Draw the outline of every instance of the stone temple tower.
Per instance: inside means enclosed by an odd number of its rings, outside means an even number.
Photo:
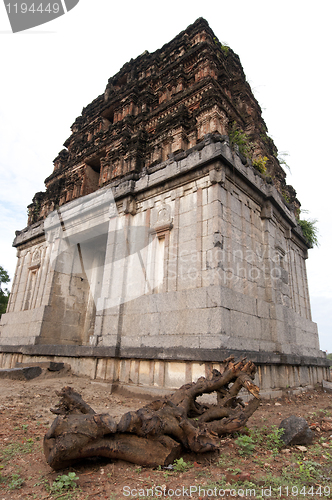
[[[238,56],[228,47],[220,43],[204,19],[199,19],[170,42],[152,54],[146,52],[123,66],[108,82],[104,93],[87,106],[71,127],[72,132],[54,163],[53,173],[45,180],[46,191],[37,193],[29,207],[28,227],[16,233],[14,245],[17,249],[18,263],[7,313],[0,320],[0,362],[3,367],[14,366],[16,361],[63,360],[71,364],[73,371],[129,388],[161,393],[207,374],[230,354],[247,356],[259,365],[257,382],[264,393],[278,395],[284,387],[310,386],[328,376],[328,362],[319,348],[317,328],[311,317],[305,262],[309,245],[302,233],[297,219],[300,206],[294,189],[286,184],[284,172],[277,159],[277,150],[267,131],[259,106],[247,82]]]

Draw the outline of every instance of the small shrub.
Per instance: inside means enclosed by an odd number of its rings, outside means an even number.
[[[317,223],[317,219],[307,220],[300,220],[299,218],[298,223],[302,230],[304,236],[310,245],[311,247],[318,246],[318,237],[317,239],[318,230],[316,225]]]
[[[174,462],[173,467],[174,467],[174,471],[179,472],[183,472],[189,468],[193,466],[193,465],[188,463],[184,461],[182,457],[180,459],[176,459]]]
[[[289,193],[284,189],[282,191],[282,195],[286,203],[290,203]]]
[[[303,462],[301,461],[297,462],[297,463],[299,467],[299,471],[300,477],[303,482],[307,481],[311,481],[314,479],[320,479],[321,475],[320,472],[321,464],[317,462],[310,460]]]
[[[273,454],[276,455],[284,444],[284,443],[281,439],[282,434],[284,433],[284,429],[279,429],[274,425],[271,426],[271,432],[265,436],[265,444],[268,449],[272,450]]]
[[[51,489],[52,492],[60,492],[64,490],[73,489],[77,487],[76,481],[80,478],[73,472],[69,472],[68,475],[62,475],[57,477],[53,482]]]
[[[284,444],[280,437],[283,433],[283,429],[278,429],[274,424],[270,428],[265,425],[259,428],[254,428],[250,430],[250,435],[254,443],[259,446],[272,451],[274,455],[278,454],[279,450]]]
[[[233,122],[229,130],[229,138],[231,147],[237,145],[241,154],[246,157],[251,159],[252,155],[253,145],[246,133],[242,129],[238,128],[236,122]]]
[[[266,168],[266,164],[268,160],[268,159],[265,155],[264,157],[260,156],[254,159],[253,160],[253,165],[260,173],[265,174],[267,169]]]
[[[242,455],[248,455],[252,454],[255,448],[254,442],[252,438],[251,437],[246,435],[243,435],[238,437],[235,441],[235,442],[239,447],[239,454]]]
[[[229,52],[229,46],[228,46],[224,44],[220,44],[220,48],[223,52],[225,56],[227,56]]]
[[[228,55],[230,47],[227,44],[219,42],[219,40],[215,37],[213,38],[214,42],[217,46],[224,54],[226,56]]]

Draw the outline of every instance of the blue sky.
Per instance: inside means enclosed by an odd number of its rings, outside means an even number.
[[[300,0],[269,2],[259,0],[230,2],[219,1],[182,3],[171,0],[159,7],[155,2],[144,1],[110,2],[106,0],[80,0],[79,4],[67,14],[47,24],[25,32],[12,34],[4,5],[0,5],[1,72],[0,87],[0,171],[1,265],[13,276],[15,268],[15,249],[10,247],[16,230],[26,227],[26,208],[35,193],[44,189],[43,181],[52,171],[52,161],[63,147],[63,143],[70,134],[70,126],[86,105],[105,90],[108,78],[117,72],[123,64],[146,50],[152,52],[166,43],[199,17],[205,17],[221,42],[228,43],[240,57],[246,76],[262,109],[269,133],[280,151],[288,152],[287,160],[292,172],[287,174],[287,182],[295,187],[303,208],[309,211],[308,217],[318,219],[320,247],[310,250],[307,267],[313,317],[319,328],[321,349],[332,352],[331,324],[332,278],[330,256],[332,244],[330,207],[332,171],[330,148],[330,131],[331,101],[329,97],[331,36],[330,24],[332,5],[330,1],[309,2]]]

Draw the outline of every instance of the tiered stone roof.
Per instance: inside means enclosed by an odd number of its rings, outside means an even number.
[[[159,163],[172,159],[176,155],[195,146],[208,134],[229,135],[230,128],[235,126],[245,132],[252,143],[254,157],[268,157],[266,181],[275,184],[277,188],[295,208],[299,206],[294,189],[285,182],[286,176],[277,159],[277,148],[267,134],[267,128],[261,114],[261,109],[252,92],[238,57],[229,47],[221,44],[205,20],[201,18],[153,54],[146,52],[125,64],[117,74],[109,79],[105,92],[84,108],[71,127],[72,133],[64,143],[65,147],[54,160],[54,172],[45,180],[46,192],[37,192],[29,208],[29,225],[45,218],[52,210],[71,200],[90,193],[107,184],[118,184],[124,179],[137,179]]]

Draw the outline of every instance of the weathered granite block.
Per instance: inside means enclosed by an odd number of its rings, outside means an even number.
[[[260,339],[262,335],[262,327],[260,318],[252,315],[231,310],[231,329],[237,332],[237,337],[246,337],[252,339]]]
[[[221,307],[215,307],[217,308],[212,308],[208,310],[208,333],[215,334],[223,334],[231,332],[231,310]],[[202,333],[206,333],[203,330]]]
[[[33,366],[35,367],[20,367],[8,369],[0,370],[0,378],[4,378],[14,380],[30,380],[35,378],[39,376],[42,372],[42,368],[37,366]]]

